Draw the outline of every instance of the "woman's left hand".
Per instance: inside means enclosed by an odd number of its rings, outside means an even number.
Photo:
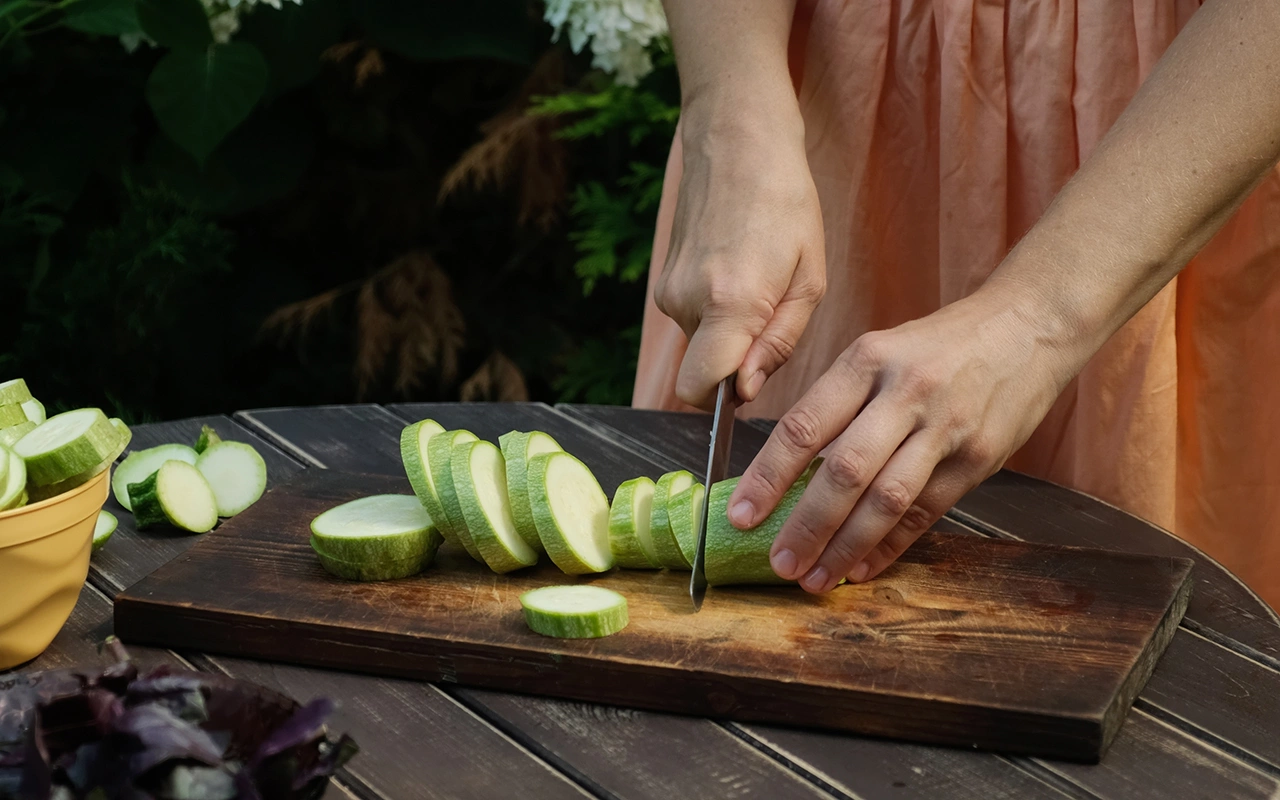
[[[826,592],[845,577],[856,583],[879,574],[970,489],[995,472],[1031,434],[1087,357],[1063,342],[1077,339],[1049,326],[1050,315],[1035,310],[1016,286],[989,282],[976,293],[929,316],[886,331],[868,333],[854,342],[791,410],[783,417],[729,499],[729,519],[738,528],[749,528],[764,519],[813,458],[829,445],[824,460],[772,546],[771,563],[780,578],[798,580],[808,592]]]

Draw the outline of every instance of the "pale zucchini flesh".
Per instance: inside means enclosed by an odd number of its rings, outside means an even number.
[[[617,489],[610,508],[609,529],[610,547],[618,567],[636,569],[655,569],[661,567],[650,536],[651,510],[655,487],[654,481],[647,477],[639,477],[622,483]]]
[[[21,404],[26,416],[28,420],[38,425],[47,421],[47,416],[45,406],[38,400],[33,398]]]
[[[138,529],[144,529],[166,522],[174,527],[196,533],[203,533],[213,529],[218,519],[216,501],[208,482],[196,467],[183,461],[165,461],[157,471],[140,482],[131,484],[128,488],[133,513]]]
[[[261,455],[250,445],[240,441],[219,441],[209,445],[198,457],[195,465],[208,482],[214,494],[218,515],[222,517],[232,517],[242,512],[260,499],[266,488],[267,480],[266,464]]]
[[[120,432],[98,408],[84,408],[59,414],[38,425],[14,444],[13,449],[26,463],[29,482],[35,486],[43,486],[64,481],[92,469],[119,451]]]
[[[93,535],[91,548],[92,552],[98,551],[105,545],[117,528],[118,524],[117,518],[110,511],[102,510],[97,518]]]
[[[527,482],[528,460],[538,455],[564,450],[550,434],[539,431],[526,432],[512,431],[499,437],[499,444],[506,462],[506,476],[513,518],[518,532],[528,545],[537,551],[542,552],[543,546],[533,519]]]
[[[549,557],[565,574],[582,574],[604,572],[614,567],[614,558],[610,549],[608,528],[609,504],[607,497],[588,467],[569,453],[561,451],[539,455],[530,460],[528,478],[532,513],[540,538]]]
[[[118,466],[112,478],[112,489],[117,502],[126,510],[132,510],[128,489],[129,484],[140,482],[156,472],[164,462],[174,460],[194,465],[199,457],[191,447],[181,444],[165,444],[131,453]]]
[[[428,444],[428,466],[431,472],[433,484],[440,502],[444,520],[466,552],[475,560],[483,563],[483,559],[470,536],[452,477],[452,452],[455,445],[479,440],[474,434],[465,430],[451,430],[433,437]]]
[[[663,474],[656,483],[654,498],[652,504],[650,533],[658,559],[662,566],[672,569],[685,570],[691,568],[691,563],[685,558],[670,524],[668,508],[670,499],[694,484],[696,480],[692,473],[682,470]]]
[[[430,564],[443,540],[429,515],[414,495],[375,495],[357,499],[332,508],[317,516],[310,524],[312,549],[324,560],[336,561],[349,566],[340,577],[353,577],[357,571],[364,576],[358,579],[386,579],[377,576],[403,577],[421,570]]]
[[[504,573],[530,566],[537,562],[538,552],[528,545],[520,535],[513,520],[506,479],[505,461],[498,447],[486,441],[472,441],[455,445],[452,452],[451,475],[459,503],[465,518],[470,537],[486,564],[496,573]]]
[[[0,486],[0,511],[9,510],[26,504],[26,491],[27,473],[24,460],[9,448],[0,447],[0,457],[7,459],[7,468],[5,481]]]
[[[530,629],[540,634],[560,638],[598,638],[614,634],[625,628],[629,621],[627,601],[621,594],[607,588],[591,585],[546,586],[523,593],[520,599],[526,622]]]
[[[701,519],[705,488],[700,482],[694,484],[673,497],[668,503],[668,511],[669,523],[682,556],[689,564],[693,562],[696,550],[698,529]]]
[[[112,419],[112,423],[119,433],[121,439],[103,461],[84,471],[59,482],[42,486],[28,484],[29,502],[38,502],[71,490],[88,482],[103,472],[107,471],[128,445],[131,440],[132,432],[118,420]]]

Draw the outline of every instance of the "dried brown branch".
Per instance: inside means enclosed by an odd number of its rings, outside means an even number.
[[[460,386],[460,399],[465,402],[480,401],[509,402],[523,402],[529,400],[529,393],[523,374],[515,364],[504,353],[494,350],[475,373]]]

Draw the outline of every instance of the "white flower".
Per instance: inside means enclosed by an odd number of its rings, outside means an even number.
[[[593,55],[592,65],[614,75],[617,84],[633,86],[653,69],[648,48],[653,41],[668,34],[668,26],[659,0],[547,0],[544,18],[554,29],[553,41],[557,41],[567,26],[570,48],[578,54],[589,41]]]
[[[208,14],[215,42],[227,43],[240,27],[240,15],[260,3],[278,10],[282,9],[282,0],[202,0]],[[289,0],[301,6],[302,0]]]

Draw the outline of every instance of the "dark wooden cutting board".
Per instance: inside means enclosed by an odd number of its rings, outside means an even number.
[[[1184,615],[1190,589],[1190,561],[929,532],[878,580],[814,597],[793,586],[712,588],[700,613],[691,613],[687,572],[619,571],[580,580],[565,576],[548,563],[499,577],[446,544],[433,567],[415,577],[379,583],[346,582],[324,573],[308,544],[310,519],[340,502],[376,493],[411,493],[404,478],[310,470],[271,491],[255,505],[116,598],[115,629],[123,641],[461,684],[727,719],[762,721],[1085,761],[1099,760]],[[531,632],[524,624],[517,596],[528,589],[588,579],[628,597],[631,624],[619,634],[599,640],[555,640]]]

